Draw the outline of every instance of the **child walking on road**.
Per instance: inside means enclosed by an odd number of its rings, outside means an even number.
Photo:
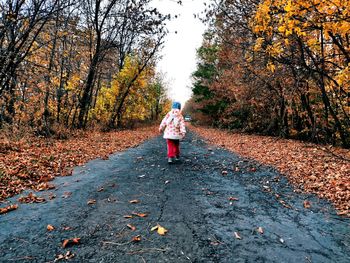
[[[184,138],[186,131],[184,119],[180,111],[182,105],[178,102],[174,102],[172,106],[172,110],[166,114],[161,123],[159,128],[159,132],[164,132],[163,138],[165,138],[167,142],[167,147],[168,151],[167,155],[169,164],[173,163],[175,160],[178,161],[180,156],[180,148],[179,150],[180,139]]]

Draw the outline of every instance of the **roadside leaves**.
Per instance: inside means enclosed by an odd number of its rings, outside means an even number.
[[[69,251],[68,250],[65,254],[61,254],[57,255],[54,261],[55,262],[62,260],[68,260],[74,257],[76,255],[74,254]]]
[[[136,229],[136,227],[135,226],[131,224],[127,224],[127,227],[133,231],[137,230]]]
[[[71,246],[76,245],[80,243],[80,238],[72,238],[70,239],[65,239],[62,243],[62,247],[65,248]]]
[[[15,210],[19,207],[18,206],[17,204],[12,204],[14,205],[10,205],[6,207],[2,208],[0,208],[0,214],[4,214],[11,211]]]
[[[225,148],[242,156],[248,158],[253,159],[264,165],[274,166],[279,172],[287,177],[290,183],[302,191],[316,194],[321,198],[325,198],[333,202],[338,211],[338,215],[344,215],[350,217],[350,150],[329,146],[323,146],[294,140],[282,139],[277,139],[273,137],[232,133],[210,128],[191,125],[191,129],[208,140],[209,142],[219,146],[225,145]],[[236,172],[240,171],[239,166],[233,166]],[[291,208],[287,203],[280,203],[287,208]],[[255,167],[251,167],[250,172],[256,172]],[[269,187],[265,191],[272,191]]]
[[[148,215],[147,213],[139,213],[133,212],[132,215],[144,218],[145,217],[149,216]]]
[[[124,215],[123,217],[127,219],[133,218],[133,216],[131,215]]]
[[[311,208],[311,202],[307,200],[306,199],[303,203],[304,208],[308,209]]]
[[[96,200],[94,199],[89,199],[87,203],[89,205],[96,204]]]
[[[135,147],[145,140],[157,135],[156,130],[152,127],[144,127],[131,130],[116,131],[110,132],[86,131],[72,132],[67,140],[57,140],[50,138],[35,137],[27,136],[25,140],[15,141],[0,139],[0,161],[1,165],[0,170],[0,201],[20,193],[25,189],[42,190],[54,189],[54,186],[46,182],[53,180],[57,176],[67,176],[72,174],[72,168],[76,166],[81,166],[90,160],[102,157],[106,157],[111,153],[124,150],[131,147]]]
[[[48,226],[47,224],[47,229],[48,231],[52,231],[55,230],[55,227],[49,224]]]
[[[46,201],[45,198],[41,197],[39,197],[35,195],[31,192],[26,196],[23,196],[18,199],[19,202],[24,203],[42,203]]]
[[[136,200],[130,200],[129,203],[134,204],[140,203],[140,200],[134,199]]]
[[[157,230],[157,233],[162,236],[164,236],[168,231],[167,229],[158,224],[150,229],[152,230],[150,231],[153,231]]]
[[[137,236],[132,237],[131,241],[135,243],[137,243],[141,241],[141,235],[137,235]]]
[[[237,201],[240,200],[236,197],[231,196],[227,199],[230,201]]]

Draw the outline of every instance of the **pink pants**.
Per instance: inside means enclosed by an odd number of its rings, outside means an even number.
[[[179,146],[180,142],[179,140],[167,139],[167,147],[168,151],[167,155],[169,159],[170,158],[179,157],[180,153],[180,151]]]

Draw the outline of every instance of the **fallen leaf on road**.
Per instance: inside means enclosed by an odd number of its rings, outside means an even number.
[[[145,213],[134,213],[134,212],[131,214],[139,217],[146,217],[149,215]]]
[[[26,196],[23,196],[18,199],[19,202],[24,203],[42,203],[46,201],[45,198],[39,197],[38,197],[31,192]]]
[[[258,227],[257,230],[258,233],[263,234],[264,232],[264,231],[262,227]]]
[[[221,172],[223,176],[227,175],[228,173],[226,170]]]
[[[282,243],[286,242],[281,238],[278,240]]]
[[[56,228],[55,227],[49,224],[48,226],[47,224],[47,229],[48,231],[52,231]]]
[[[76,245],[80,243],[80,238],[72,238],[70,239],[65,239],[62,243],[62,247],[65,248],[69,246]]]
[[[67,260],[72,258],[76,255],[74,254],[69,251],[67,251],[64,255],[62,254],[57,255],[54,261],[55,262],[59,261],[60,260]]]
[[[62,229],[66,231],[69,230],[73,229],[72,228],[68,226],[64,226]]]
[[[157,232],[158,234],[163,236],[164,235],[169,231],[163,227],[159,226],[157,230]]]
[[[94,204],[96,204],[96,200],[95,199],[92,199],[88,200],[87,204],[89,205]]]
[[[134,242],[140,242],[141,240],[141,236],[139,235],[135,236],[134,236],[131,241]]]
[[[171,182],[168,180],[166,182],[165,180],[165,185]]]
[[[160,225],[158,224],[150,229],[152,230],[150,231],[154,231],[157,230],[157,233],[160,235],[164,236],[164,235],[169,231]]]
[[[134,199],[136,200],[130,200],[129,203],[134,204],[140,203],[140,200]]]
[[[35,188],[39,191],[48,190],[55,189],[55,185],[44,182],[45,183],[41,183]]]
[[[240,200],[236,197],[231,196],[227,199],[230,201],[237,201]]]
[[[311,202],[307,200],[306,199],[303,203],[304,208],[309,209],[311,206]]]
[[[127,224],[127,227],[133,231],[137,230],[136,229],[136,227],[130,224]]]
[[[238,232],[234,232],[234,234],[235,238],[241,240],[242,239]]]
[[[56,198],[56,195],[52,193],[50,193],[49,196],[49,200],[52,200]]]
[[[99,192],[104,191],[104,189],[105,188],[101,187],[96,191]]]
[[[15,210],[19,207],[18,206],[17,204],[13,204],[15,205],[11,205],[3,208],[0,208],[0,214],[4,214],[11,211]]]
[[[133,218],[133,216],[131,215],[124,215],[123,217],[127,219]]]

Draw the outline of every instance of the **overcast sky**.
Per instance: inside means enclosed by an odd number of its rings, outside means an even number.
[[[166,79],[168,83],[169,93],[170,99],[177,100],[183,103],[191,97],[191,75],[196,68],[196,49],[199,48],[202,42],[202,34],[204,33],[205,27],[199,19],[194,17],[194,14],[200,13],[204,8],[204,0],[182,0],[182,5],[177,4],[177,0],[154,0],[154,5],[158,10],[164,14],[178,15],[178,19],[173,19],[167,23],[167,27],[170,32],[167,36],[164,47],[161,53],[163,57],[158,66],[158,70],[166,74]]]

